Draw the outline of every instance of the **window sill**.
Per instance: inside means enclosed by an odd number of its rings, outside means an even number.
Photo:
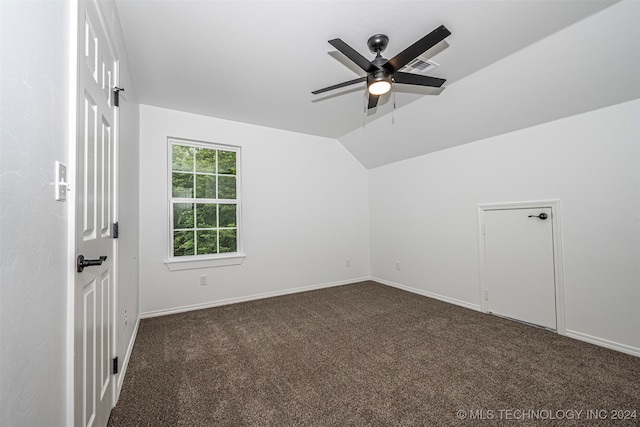
[[[236,254],[232,256],[208,259],[195,259],[173,260],[167,260],[165,263],[170,271],[178,271],[182,270],[206,268],[238,265],[242,264],[246,255],[242,254]]]

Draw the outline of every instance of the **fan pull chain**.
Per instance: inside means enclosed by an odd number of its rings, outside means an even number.
[[[364,108],[363,115],[363,128],[366,128],[366,118],[368,103],[368,88],[366,84],[365,83],[364,98],[364,102],[363,104]]]
[[[392,76],[391,82],[391,86],[393,101],[392,120],[392,124],[395,124],[395,119],[396,101],[395,84],[395,80]]]

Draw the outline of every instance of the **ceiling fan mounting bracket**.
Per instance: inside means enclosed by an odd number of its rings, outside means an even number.
[[[388,36],[381,34],[377,34],[372,36],[368,39],[367,44],[371,52],[375,54],[379,54],[385,50],[388,45],[389,41]]]

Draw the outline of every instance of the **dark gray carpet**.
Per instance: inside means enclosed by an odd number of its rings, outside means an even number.
[[[640,413],[640,359],[545,331],[371,282],[355,284],[150,319],[142,320],[120,398],[108,421],[111,427],[123,426],[314,425],[537,425],[639,425]]]

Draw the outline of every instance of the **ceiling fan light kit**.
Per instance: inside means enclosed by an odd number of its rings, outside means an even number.
[[[392,86],[392,82],[422,86],[441,87],[445,79],[403,72],[399,70],[452,33],[442,25],[389,60],[385,59],[381,55],[388,45],[389,39],[385,34],[377,34],[369,38],[367,44],[371,52],[377,55],[372,61],[368,60],[340,39],[329,40],[328,42],[367,73],[367,76],[334,85],[311,92],[317,94],[366,81],[369,94],[368,109],[376,108],[379,96],[389,92]]]
[[[369,76],[367,84],[368,86],[368,90],[371,95],[375,95],[379,96],[384,94],[388,92],[391,88],[391,77],[387,73],[381,72],[373,76]]]

